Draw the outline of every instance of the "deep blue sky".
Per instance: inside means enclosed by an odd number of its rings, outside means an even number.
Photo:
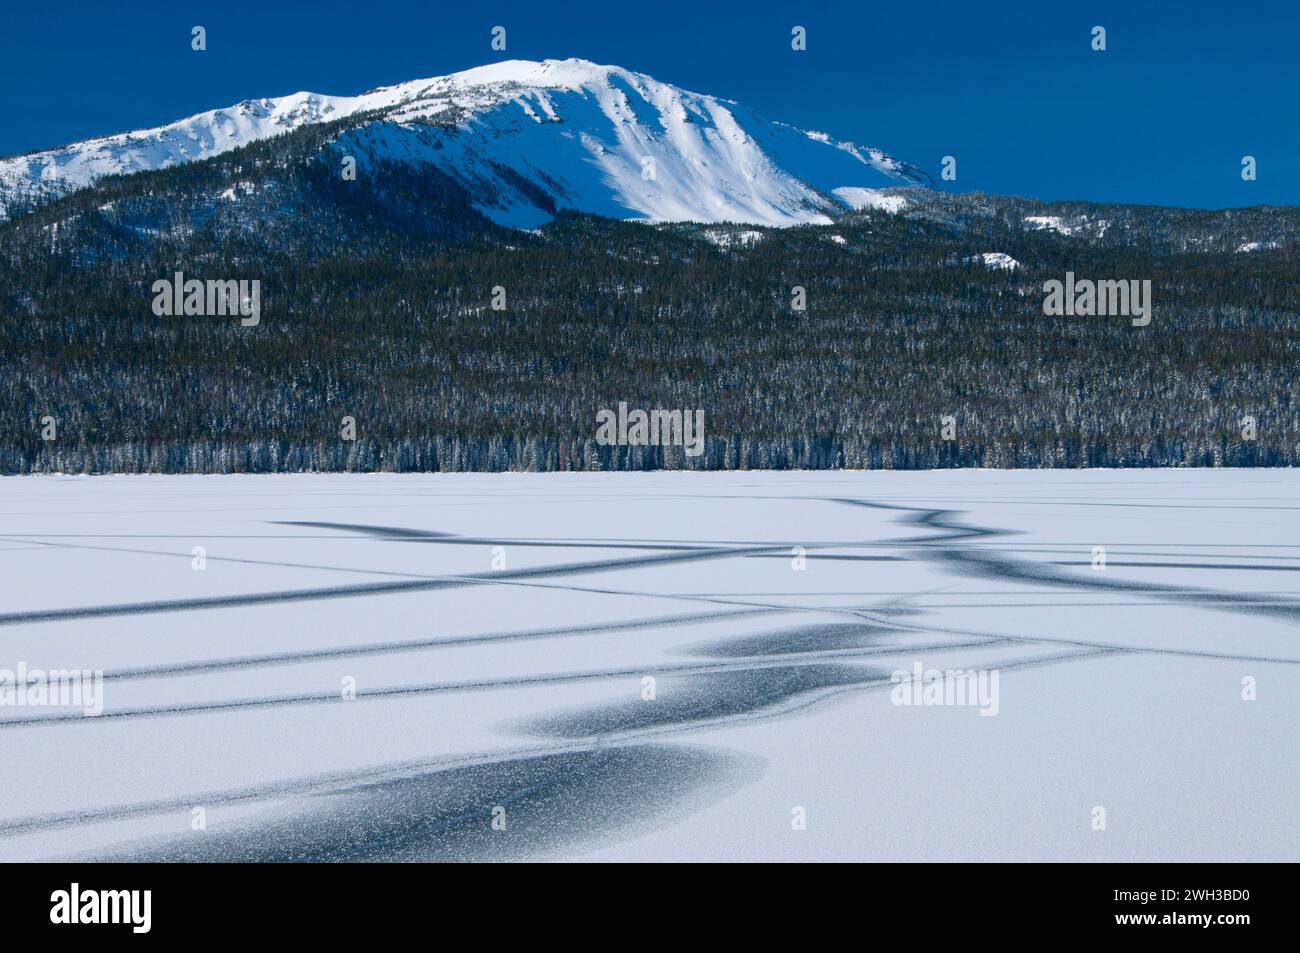
[[[881,148],[936,174],[943,154],[958,158],[958,180],[950,188],[1036,196],[1208,207],[1300,203],[1300,1],[1253,2],[974,2],[875,0],[829,3],[626,0],[524,2],[353,0],[349,2],[73,2],[7,4],[0,32],[0,155],[19,153],[101,134],[155,125],[245,99],[306,90],[342,94],[462,69],[500,58],[580,57],[635,69],[686,88],[739,100],[766,116]],[[491,52],[489,30],[498,23],[509,30],[506,54]],[[1244,153],[1257,156],[1259,181],[1242,182],[1239,164]],[[190,51],[190,28],[199,23],[208,29],[208,52]],[[808,27],[808,52],[790,51],[790,27]],[[1109,49],[1101,54],[1089,49],[1092,26],[1106,26]]]

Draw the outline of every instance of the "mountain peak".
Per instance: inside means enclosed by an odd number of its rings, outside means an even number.
[[[884,207],[874,193],[880,186],[928,183],[926,174],[879,151],[763,119],[737,103],[681,89],[641,73],[577,58],[541,60],[502,60],[455,73],[383,87],[354,96],[336,96],[303,91],[276,98],[256,99],[192,116],[158,128],[98,138],[48,151],[0,161],[0,212],[17,197],[58,195],[91,185],[104,175],[136,173],[211,158],[249,143],[289,133],[306,125],[358,117],[357,126],[341,130],[332,147],[346,154],[436,167],[465,187],[480,210],[501,224],[535,228],[564,206],[611,217],[663,221],[729,221],[776,226],[828,221],[845,208]]]

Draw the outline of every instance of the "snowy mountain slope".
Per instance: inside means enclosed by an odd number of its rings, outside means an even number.
[[[562,61],[507,61],[437,78],[413,81],[351,97],[299,93],[206,112],[159,128],[94,139],[45,152],[0,160],[0,211],[19,198],[59,195],[90,185],[99,178],[200,161],[253,142],[321,122],[356,118],[334,144],[340,152],[357,158],[360,176],[375,158],[433,165],[465,186],[481,211],[500,224],[534,228],[563,207],[619,218],[658,221],[741,222],[776,226],[827,222],[834,214],[860,204],[849,197],[880,186],[929,183],[926,174],[879,151],[760,118],[737,103],[686,91],[625,69],[571,59]]]

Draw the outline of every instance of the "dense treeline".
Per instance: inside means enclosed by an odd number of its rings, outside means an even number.
[[[359,182],[342,181],[326,128],[248,148],[213,162],[114,180],[21,214],[0,227],[0,473],[719,468],[851,468],[1297,465],[1300,461],[1300,424],[1293,401],[1298,361],[1297,209],[1245,210],[1234,214],[1078,205],[1055,209],[1021,200],[933,196],[913,203],[923,214],[858,213],[830,226],[784,230],[642,225],[564,214],[539,234],[504,231],[476,214],[460,184],[364,156]],[[1155,320],[1137,329],[1124,317],[1043,317],[1041,283],[1069,271],[1096,278],[1152,279]],[[262,323],[243,328],[236,317],[154,317],[150,285],[180,269],[187,277],[260,280]],[[703,408],[706,452],[691,459],[680,448],[598,446],[595,415],[623,401],[640,408]],[[1025,228],[1025,215],[1086,215],[1108,227],[1071,236]],[[1006,272],[966,258],[1003,251],[1023,266]],[[1242,254],[1231,250],[1244,239],[1277,241],[1279,247]],[[944,415],[956,417],[956,440],[940,438]],[[806,288],[807,311],[792,308],[793,287]],[[357,440],[342,440],[343,417],[355,418]],[[1256,419],[1257,440],[1242,437],[1246,416]],[[505,310],[490,307],[497,287],[505,290]]]

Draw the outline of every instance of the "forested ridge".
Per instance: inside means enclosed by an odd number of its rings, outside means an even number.
[[[1221,212],[1058,203],[908,190],[904,213],[856,212],[831,225],[787,229],[626,223],[563,212],[537,234],[504,230],[479,217],[461,185],[373,156],[358,181],[342,181],[325,126],[198,164],[123,178],[13,213],[0,229],[0,473],[525,470],[692,468],[857,468],[1297,465],[1300,461],[1300,425],[1294,403],[1300,287],[1300,208],[1261,208]],[[1091,278],[1151,279],[1155,319],[1140,329],[1123,317],[1044,317],[1042,284],[1068,272]],[[256,328],[227,317],[155,317],[151,284],[178,271],[190,277],[259,279],[262,315]],[[677,447],[598,446],[595,413],[621,402],[640,408],[703,409],[706,452],[690,459]],[[1069,234],[1025,224],[1030,216],[1054,216],[1072,223]],[[988,268],[979,256],[999,251],[1018,261],[1019,269]],[[955,417],[955,440],[941,439],[941,418]],[[340,437],[343,417],[355,418],[356,440]],[[792,306],[796,285],[806,291],[806,311]],[[492,309],[493,289],[504,288],[505,310]],[[1245,417],[1254,417],[1256,440],[1242,436]]]

